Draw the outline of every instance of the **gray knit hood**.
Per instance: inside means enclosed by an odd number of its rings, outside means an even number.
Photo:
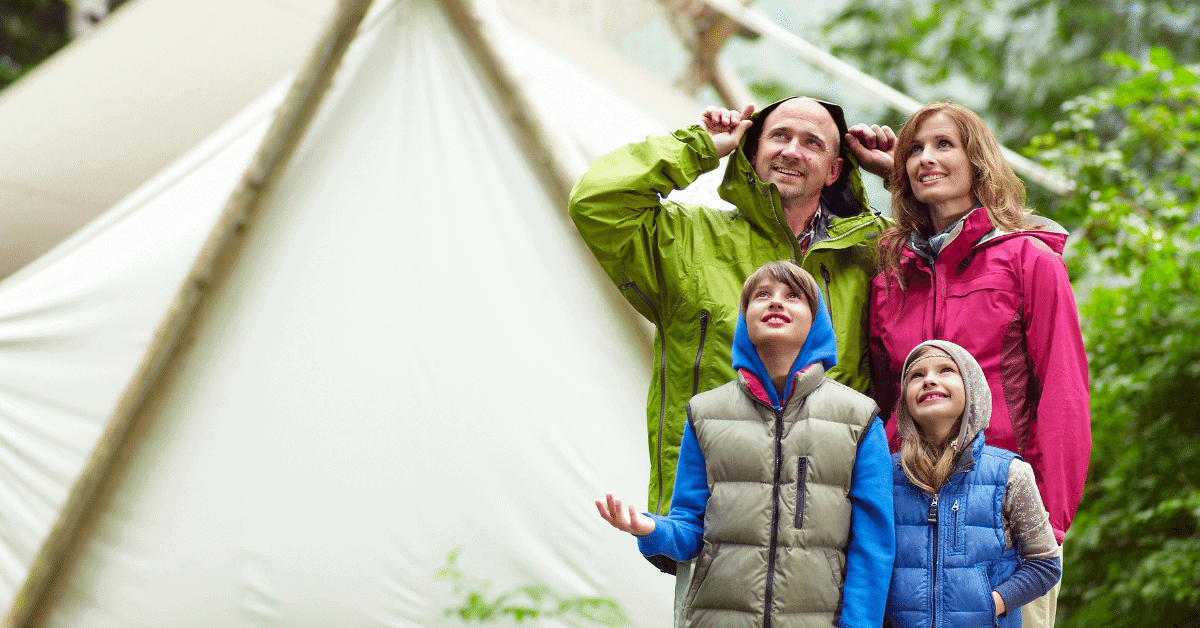
[[[971,443],[977,434],[988,427],[991,413],[992,397],[986,378],[982,369],[970,353],[960,346],[952,342],[943,340],[930,340],[917,345],[905,359],[901,381],[901,401],[898,405],[897,417],[898,425],[906,425],[915,429],[911,415],[904,400],[904,384],[908,372],[918,353],[926,347],[933,347],[947,354],[956,363],[963,380],[966,399],[964,405],[964,414],[959,433],[953,442],[956,450],[960,453],[971,447]]]

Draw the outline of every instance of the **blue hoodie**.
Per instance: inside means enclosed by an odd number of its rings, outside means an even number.
[[[851,499],[851,528],[839,626],[849,628],[882,625],[886,596],[879,594],[889,587],[895,546],[892,494],[891,460],[882,423],[875,418],[860,443],[852,472]],[[705,458],[689,423],[685,423],[670,513],[666,516],[646,514],[656,520],[656,528],[651,534],[638,538],[639,549],[644,556],[665,555],[676,561],[687,561],[699,555],[703,547],[703,520],[709,492]],[[757,379],[774,407],[779,410],[790,397],[796,373],[820,361],[827,372],[836,362],[836,342],[829,315],[819,294],[818,307],[808,336],[790,370],[786,386],[782,394],[775,390],[765,366],[749,337],[744,317],[739,315],[732,348],[734,368]]]

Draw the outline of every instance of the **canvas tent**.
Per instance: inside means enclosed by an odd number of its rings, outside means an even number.
[[[560,595],[612,597],[641,625],[669,623],[672,583],[638,557],[631,539],[604,526],[589,501],[607,489],[640,496],[645,474],[643,403],[648,364],[647,330],[609,286],[564,215],[564,186],[598,153],[688,120],[650,112],[624,94],[636,71],[617,87],[582,61],[612,68],[615,59],[563,53],[537,35],[534,20],[513,24],[484,3],[478,20],[460,13],[470,5],[432,0],[378,0],[357,28],[343,59],[325,39],[313,55],[335,69],[328,93],[278,85],[90,226],[0,285],[0,434],[1,591],[12,625],[88,626],[453,625],[441,611],[462,598],[433,574],[460,547],[459,566],[472,578],[490,580],[493,595],[524,584],[545,583]],[[198,274],[192,260],[211,254],[224,228],[238,246],[211,274]],[[129,446],[106,449],[108,416],[129,419]],[[247,195],[262,200],[249,223],[221,223]],[[299,131],[294,151],[268,149],[290,130]],[[310,123],[294,112],[295,102],[319,103]],[[112,486],[80,501],[81,487],[102,486],[107,477]],[[275,155],[279,175],[263,166]],[[161,342],[177,330],[181,343]]]
[[[299,65],[308,53],[322,24],[337,3],[332,0],[137,0],[125,3],[89,35],[78,39],[0,94],[0,206],[0,279],[21,268],[130,194],[136,188],[177,159]]]

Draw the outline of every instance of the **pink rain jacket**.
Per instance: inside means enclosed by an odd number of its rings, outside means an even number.
[[[985,433],[987,443],[1020,454],[1032,467],[1058,543],[1071,523],[1083,491],[1091,448],[1088,369],[1074,297],[1061,254],[1068,234],[1055,222],[1031,215],[1032,230],[1004,234],[993,229],[985,208],[977,208],[967,215],[960,233],[943,247],[933,266],[907,246],[899,265],[907,286],[902,293],[891,272],[878,274],[872,283],[869,340],[872,353],[874,389],[893,451],[899,449],[894,422],[890,420],[901,390],[898,378],[908,351],[926,339],[950,340],[967,349],[984,369],[994,401],[990,424]]]

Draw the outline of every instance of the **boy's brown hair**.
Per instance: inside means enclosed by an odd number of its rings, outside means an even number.
[[[820,306],[819,288],[811,274],[790,260],[780,260],[767,263],[761,266],[747,278],[743,285],[739,302],[739,312],[744,316],[753,290],[758,283],[765,280],[770,280],[782,283],[805,296],[814,318]]]

